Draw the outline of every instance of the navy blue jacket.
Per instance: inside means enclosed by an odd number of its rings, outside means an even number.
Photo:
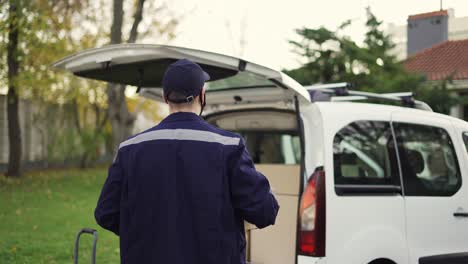
[[[121,264],[236,264],[245,263],[245,249],[244,220],[262,228],[274,224],[279,207],[275,198],[271,192],[268,180],[260,173],[255,170],[254,165],[248,153],[243,139],[238,135],[217,128],[207,123],[194,113],[172,113],[158,125],[127,140],[120,144],[118,153],[110,169],[95,210],[95,217],[98,224],[120,236]]]

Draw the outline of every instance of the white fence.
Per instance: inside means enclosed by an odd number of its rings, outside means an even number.
[[[23,141],[22,148],[22,152],[23,160],[27,162],[32,162],[44,160],[47,156],[47,135],[33,122],[34,116],[34,110],[37,108],[31,102],[22,100],[19,107],[20,111],[20,122],[22,141]],[[0,95],[0,164],[6,164],[8,161],[9,150],[8,135],[8,131],[6,97],[5,95]]]

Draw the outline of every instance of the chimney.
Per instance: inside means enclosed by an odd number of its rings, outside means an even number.
[[[418,14],[409,16],[407,22],[407,54],[409,56],[422,50],[433,46],[437,44],[448,40],[448,10],[441,10],[433,12]]]

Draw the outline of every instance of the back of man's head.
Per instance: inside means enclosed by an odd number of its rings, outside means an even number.
[[[194,108],[199,108],[198,104],[194,104],[194,102],[199,101],[202,108],[204,104],[204,89],[203,89],[205,82],[209,80],[210,76],[197,64],[187,59],[181,59],[168,66],[163,78],[163,88],[165,100],[170,106],[171,110],[183,108],[189,111],[194,111]]]
[[[168,66],[163,78],[163,89],[166,100],[176,104],[183,103],[190,103],[193,99],[201,94],[205,83],[210,77],[198,64],[186,59],[181,59]],[[170,95],[174,93],[178,93],[175,95]]]
[[[196,98],[197,100],[198,96],[194,97],[190,97],[188,100],[186,95],[176,91],[172,91],[174,92],[171,92],[165,96],[167,101],[169,105],[174,106],[189,105],[193,105],[195,100]]]

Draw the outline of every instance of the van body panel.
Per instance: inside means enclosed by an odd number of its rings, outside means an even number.
[[[310,177],[316,168],[324,166],[325,151],[323,142],[325,133],[323,125],[324,119],[322,114],[320,108],[317,103],[313,103],[313,104],[301,106],[301,116],[304,132],[304,139],[305,155],[304,159],[305,163],[305,168],[302,185],[303,183],[304,187],[309,177]]]
[[[468,250],[468,218],[464,217],[455,217],[453,213],[460,212],[468,212],[468,194],[466,172],[463,162],[466,156],[466,151],[463,144],[460,140],[462,135],[456,132],[451,119],[439,114],[426,113],[421,113],[417,115],[411,115],[405,110],[400,110],[392,113],[392,118],[394,122],[423,125],[442,128],[449,134],[456,154],[460,169],[462,185],[454,195],[445,197],[439,196],[405,196],[406,210],[407,236],[410,259],[410,263],[417,263],[420,258],[436,255],[440,255],[456,253],[466,253]]]
[[[297,263],[300,264],[326,264],[327,262],[327,260],[325,256],[324,258],[312,257],[299,255]]]
[[[466,147],[465,140],[462,135],[468,135],[468,122],[466,122],[459,120],[452,120],[452,123],[454,127],[456,132],[455,140],[458,140],[458,143],[456,143],[456,146],[461,146],[458,151],[457,154],[458,155],[461,168],[462,178],[463,176],[463,182],[468,182],[468,150]]]
[[[366,263],[375,259],[385,257],[400,263],[407,263],[408,258],[405,235],[405,213],[404,200],[401,195],[387,195],[383,196],[373,195],[338,196],[335,191],[334,166],[334,138],[337,132],[351,123],[357,121],[375,121],[390,122],[391,116],[387,106],[352,103],[316,103],[322,115],[323,125],[323,140],[325,160],[324,164],[326,179],[326,216],[327,220],[326,231],[326,253],[327,263]]]

